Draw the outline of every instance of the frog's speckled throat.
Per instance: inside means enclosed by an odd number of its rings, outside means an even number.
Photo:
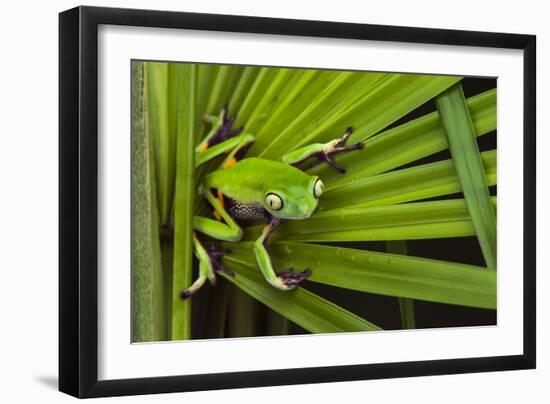
[[[233,218],[239,221],[252,222],[265,222],[270,216],[266,209],[259,203],[243,203],[228,197],[224,196],[227,211]]]

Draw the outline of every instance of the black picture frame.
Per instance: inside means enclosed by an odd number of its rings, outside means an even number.
[[[59,390],[77,397],[95,397],[313,383],[523,369],[536,368],[535,303],[536,218],[535,173],[536,36],[528,35],[359,24],[176,12],[88,7],[76,7],[59,14],[59,290]],[[523,351],[521,355],[358,365],[291,369],[98,381],[98,270],[98,65],[98,28],[100,24],[153,27],[366,40],[519,49],[524,51],[524,110],[523,137],[524,147],[523,166],[524,174]]]

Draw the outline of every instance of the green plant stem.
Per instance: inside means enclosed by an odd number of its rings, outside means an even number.
[[[161,262],[161,254],[159,238],[159,216],[156,198],[154,161],[151,134],[148,123],[147,104],[147,67],[141,62],[132,62],[132,205],[132,342],[158,341],[167,339],[166,330],[165,304]]]
[[[176,191],[175,196],[174,231],[173,283],[172,292],[172,319],[171,336],[172,340],[187,339],[191,338],[191,299],[182,300],[179,293],[191,284],[192,272],[193,245],[192,238],[193,225],[194,187],[194,139],[193,134],[195,127],[196,65],[191,64],[177,65],[174,78],[174,85],[179,89],[176,109],[178,118],[177,131]]]

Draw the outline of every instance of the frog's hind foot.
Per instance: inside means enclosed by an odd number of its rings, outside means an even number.
[[[199,277],[186,289],[180,292],[180,299],[187,299],[199,291],[206,281],[208,279],[212,285],[216,285],[216,274],[221,274],[229,277],[233,277],[235,276],[234,272],[224,267],[218,260],[231,252],[227,250],[221,250],[217,244],[212,244],[205,248],[200,243],[197,238],[195,238],[196,246],[199,246],[199,253],[197,256],[199,260]]]
[[[276,272],[277,278],[279,280],[284,284],[286,290],[290,290],[295,289],[298,285],[300,283],[307,278],[313,274],[311,270],[307,269],[300,271],[295,272],[291,267],[288,270],[280,272]]]
[[[201,152],[213,146],[221,143],[231,138],[240,134],[243,130],[243,128],[237,128],[233,129],[232,127],[237,117],[228,117],[228,108],[226,104],[222,110],[219,116],[205,116],[204,119],[207,122],[212,123],[213,126],[210,134],[199,146],[197,150]]]
[[[207,247],[206,251],[210,260],[211,265],[214,273],[220,274],[224,274],[230,277],[235,277],[235,273],[229,269],[223,266],[219,261],[219,259],[226,255],[230,254],[232,252],[229,250],[224,250],[220,249],[218,244],[212,244]]]

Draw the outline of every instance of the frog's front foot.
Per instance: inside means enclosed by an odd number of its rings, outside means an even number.
[[[349,126],[342,136],[324,144],[321,152],[317,153],[317,161],[314,165],[321,164],[319,163],[325,162],[341,173],[346,173],[346,168],[340,164],[336,163],[333,157],[338,154],[361,149],[364,147],[364,143],[360,142],[350,145],[344,145],[353,132],[353,128]]]
[[[312,272],[308,269],[301,271],[295,272],[291,267],[288,271],[276,272],[277,280],[279,282],[282,284],[280,289],[285,290],[291,290],[297,288],[298,284],[310,276]]]

